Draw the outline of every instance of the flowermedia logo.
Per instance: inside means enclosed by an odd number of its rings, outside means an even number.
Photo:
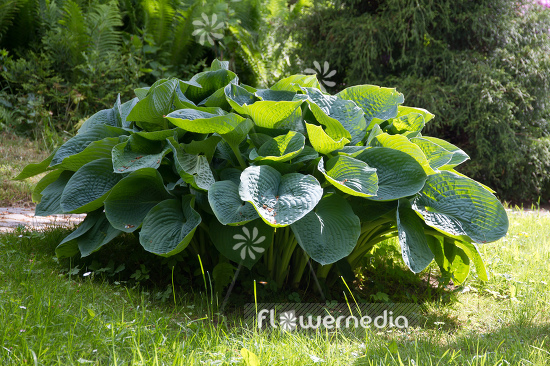
[[[218,22],[217,14],[212,14],[211,19],[207,14],[203,13],[201,15],[202,19],[195,20],[191,23],[194,25],[195,29],[192,35],[198,37],[198,43],[204,45],[208,41],[212,47],[215,43],[215,40],[219,40],[223,38],[223,29],[225,26],[223,22]]]
[[[251,315],[252,325],[261,329],[270,328],[277,328],[289,332],[302,330],[372,328],[381,329],[391,328],[396,329],[406,329],[414,325],[418,325],[420,316],[418,304],[392,304],[372,303],[370,304],[354,304],[350,306],[346,304],[258,304],[258,312]],[[250,304],[245,309],[245,317],[255,310],[255,304]]]
[[[267,324],[274,328],[280,328],[286,331],[293,331],[298,328],[303,329],[318,329],[322,328],[327,329],[360,328],[368,328],[372,327],[380,329],[390,328],[405,329],[409,328],[409,322],[406,316],[400,315],[395,318],[392,311],[384,310],[382,314],[374,317],[367,315],[359,317],[353,315],[349,316],[342,315],[337,317],[331,315],[319,316],[310,315],[306,316],[301,315],[297,317],[293,311],[282,312],[279,316],[279,321],[277,325],[276,320],[275,310],[262,309],[258,314],[257,326],[261,329]]]
[[[286,311],[288,312],[283,312],[280,316],[280,322],[279,320],[280,327],[284,330],[288,331],[292,331],[296,329],[297,323],[297,319],[294,311]],[[272,309],[270,315],[274,316],[274,312]],[[261,310],[264,311],[266,310]]]
[[[337,84],[333,81],[327,80],[334,76],[338,72],[335,70],[330,70],[330,65],[326,60],[321,68],[320,63],[314,60],[314,69],[310,68],[305,69],[304,72],[306,74],[317,74],[319,81],[329,87],[333,87]]]
[[[244,261],[248,255],[252,260],[255,260],[257,255],[264,253],[265,249],[258,245],[265,241],[266,237],[264,236],[259,236],[259,230],[255,227],[253,228],[251,234],[249,229],[243,226],[242,229],[243,234],[235,234],[232,239],[239,240],[239,242],[233,246],[232,250],[240,250],[240,256]]]

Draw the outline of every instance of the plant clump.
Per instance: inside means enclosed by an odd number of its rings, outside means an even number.
[[[240,83],[236,74],[229,70],[227,62],[215,60],[209,71],[202,72],[185,81],[176,78],[159,80],[150,87],[135,90],[136,98],[123,103],[118,99],[113,108],[100,111],[84,122],[77,134],[40,163],[27,166],[16,179],[23,179],[47,171],[35,189],[36,215],[88,213],[81,225],[64,239],[55,250],[58,257],[86,256],[100,249],[121,233],[135,233],[144,249],[163,257],[173,256],[185,250],[200,255],[206,266],[227,268],[228,260],[250,268],[260,261],[279,288],[286,284],[299,285],[309,259],[317,263],[317,274],[324,279],[337,273],[350,275],[376,243],[398,236],[404,262],[416,274],[435,260],[444,275],[461,283],[465,279],[472,261],[481,279],[488,277],[476,245],[497,240],[507,234],[508,220],[502,205],[489,188],[457,172],[455,168],[469,158],[462,150],[444,140],[422,135],[422,128],[435,116],[424,109],[403,106],[404,96],[394,89],[368,85],[352,86],[333,96],[323,92],[315,75],[294,75],[281,80],[268,89],[257,89]]]

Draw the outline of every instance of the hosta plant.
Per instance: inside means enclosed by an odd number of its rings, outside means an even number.
[[[189,80],[161,79],[150,87],[135,90],[136,98],[123,103],[118,99],[113,108],[100,111],[83,123],[77,134],[40,163],[27,166],[16,179],[23,179],[47,171],[33,193],[37,215],[88,213],[82,224],[62,241],[55,251],[59,257],[92,254],[123,233],[136,233],[144,250],[167,257],[185,250],[200,255],[204,263],[212,268],[229,260],[249,268],[259,263],[278,286],[300,283],[309,259],[316,266],[318,277],[325,278],[333,273],[350,274],[375,244],[392,237],[398,237],[403,259],[409,269],[417,274],[435,260],[444,275],[461,283],[465,279],[473,262],[481,279],[487,276],[477,245],[494,241],[507,234],[508,222],[505,210],[489,188],[458,173],[454,168],[469,158],[465,152],[443,140],[422,135],[422,128],[435,116],[423,109],[403,106],[404,97],[394,89],[368,85],[352,86],[333,96],[323,92],[315,76],[296,75],[283,79],[268,89],[258,89],[241,84],[226,62],[214,61],[209,71],[201,72]]]

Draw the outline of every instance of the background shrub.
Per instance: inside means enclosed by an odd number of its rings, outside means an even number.
[[[170,0],[103,0],[92,2],[80,0],[24,1],[0,0],[0,130],[8,130],[34,137],[45,137],[50,146],[58,145],[61,140],[59,132],[73,133],[73,126],[86,119],[98,110],[110,107],[118,94],[125,100],[130,98],[136,88],[151,85],[156,79],[174,77],[186,79],[204,69],[215,57],[229,61],[232,69],[239,73],[242,82],[252,85],[271,83],[271,73],[281,67],[266,66],[269,60],[261,51],[264,46],[272,50],[268,53],[274,57],[280,56],[279,48],[266,45],[274,42],[269,29],[281,29],[291,15],[296,15],[303,6],[292,5],[292,12],[283,1],[244,0],[240,1]],[[216,31],[223,35],[212,44],[200,41],[194,33],[196,20],[203,21],[203,14],[211,20],[216,16],[216,24],[224,25]]]
[[[533,4],[507,0],[485,1],[427,1],[395,0],[379,1],[344,0],[326,2],[317,6],[297,24],[294,32],[300,46],[296,51],[298,68],[312,67],[314,61],[328,61],[331,68],[338,72],[331,78],[337,83],[333,89],[340,90],[347,86],[366,83],[396,87],[404,93],[407,104],[424,106],[438,117],[427,127],[427,132],[449,141],[463,148],[473,159],[460,170],[476,179],[496,189],[501,197],[507,199],[535,199],[541,195],[550,196],[544,189],[549,179],[550,158],[548,140],[550,108],[550,10]]]

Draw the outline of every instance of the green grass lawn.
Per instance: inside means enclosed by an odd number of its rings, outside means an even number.
[[[312,334],[283,332],[279,330],[261,331],[243,326],[238,316],[218,317],[215,306],[210,306],[211,297],[198,292],[205,289],[175,288],[175,297],[170,294],[164,303],[158,297],[166,288],[141,290],[130,282],[115,281],[103,272],[71,267],[70,261],[58,261],[54,256],[54,248],[67,231],[58,228],[45,233],[17,232],[0,236],[0,365],[100,365],[362,365],[550,365],[550,266],[550,215],[511,213],[511,224],[508,236],[500,241],[483,246],[481,250],[491,276],[489,282],[483,283],[471,274],[465,285],[457,287],[448,302],[424,301],[429,321],[425,326],[405,331],[319,331]],[[244,361],[242,348],[254,353],[258,361]]]
[[[30,163],[36,163],[46,158],[49,154],[42,146],[42,144],[36,141],[32,141],[13,135],[5,133],[0,133],[0,155],[3,159],[0,163],[0,207],[4,207],[14,205],[22,206],[31,204],[31,194],[34,187],[44,174],[38,175],[22,182],[11,180],[20,173],[23,168]]]

